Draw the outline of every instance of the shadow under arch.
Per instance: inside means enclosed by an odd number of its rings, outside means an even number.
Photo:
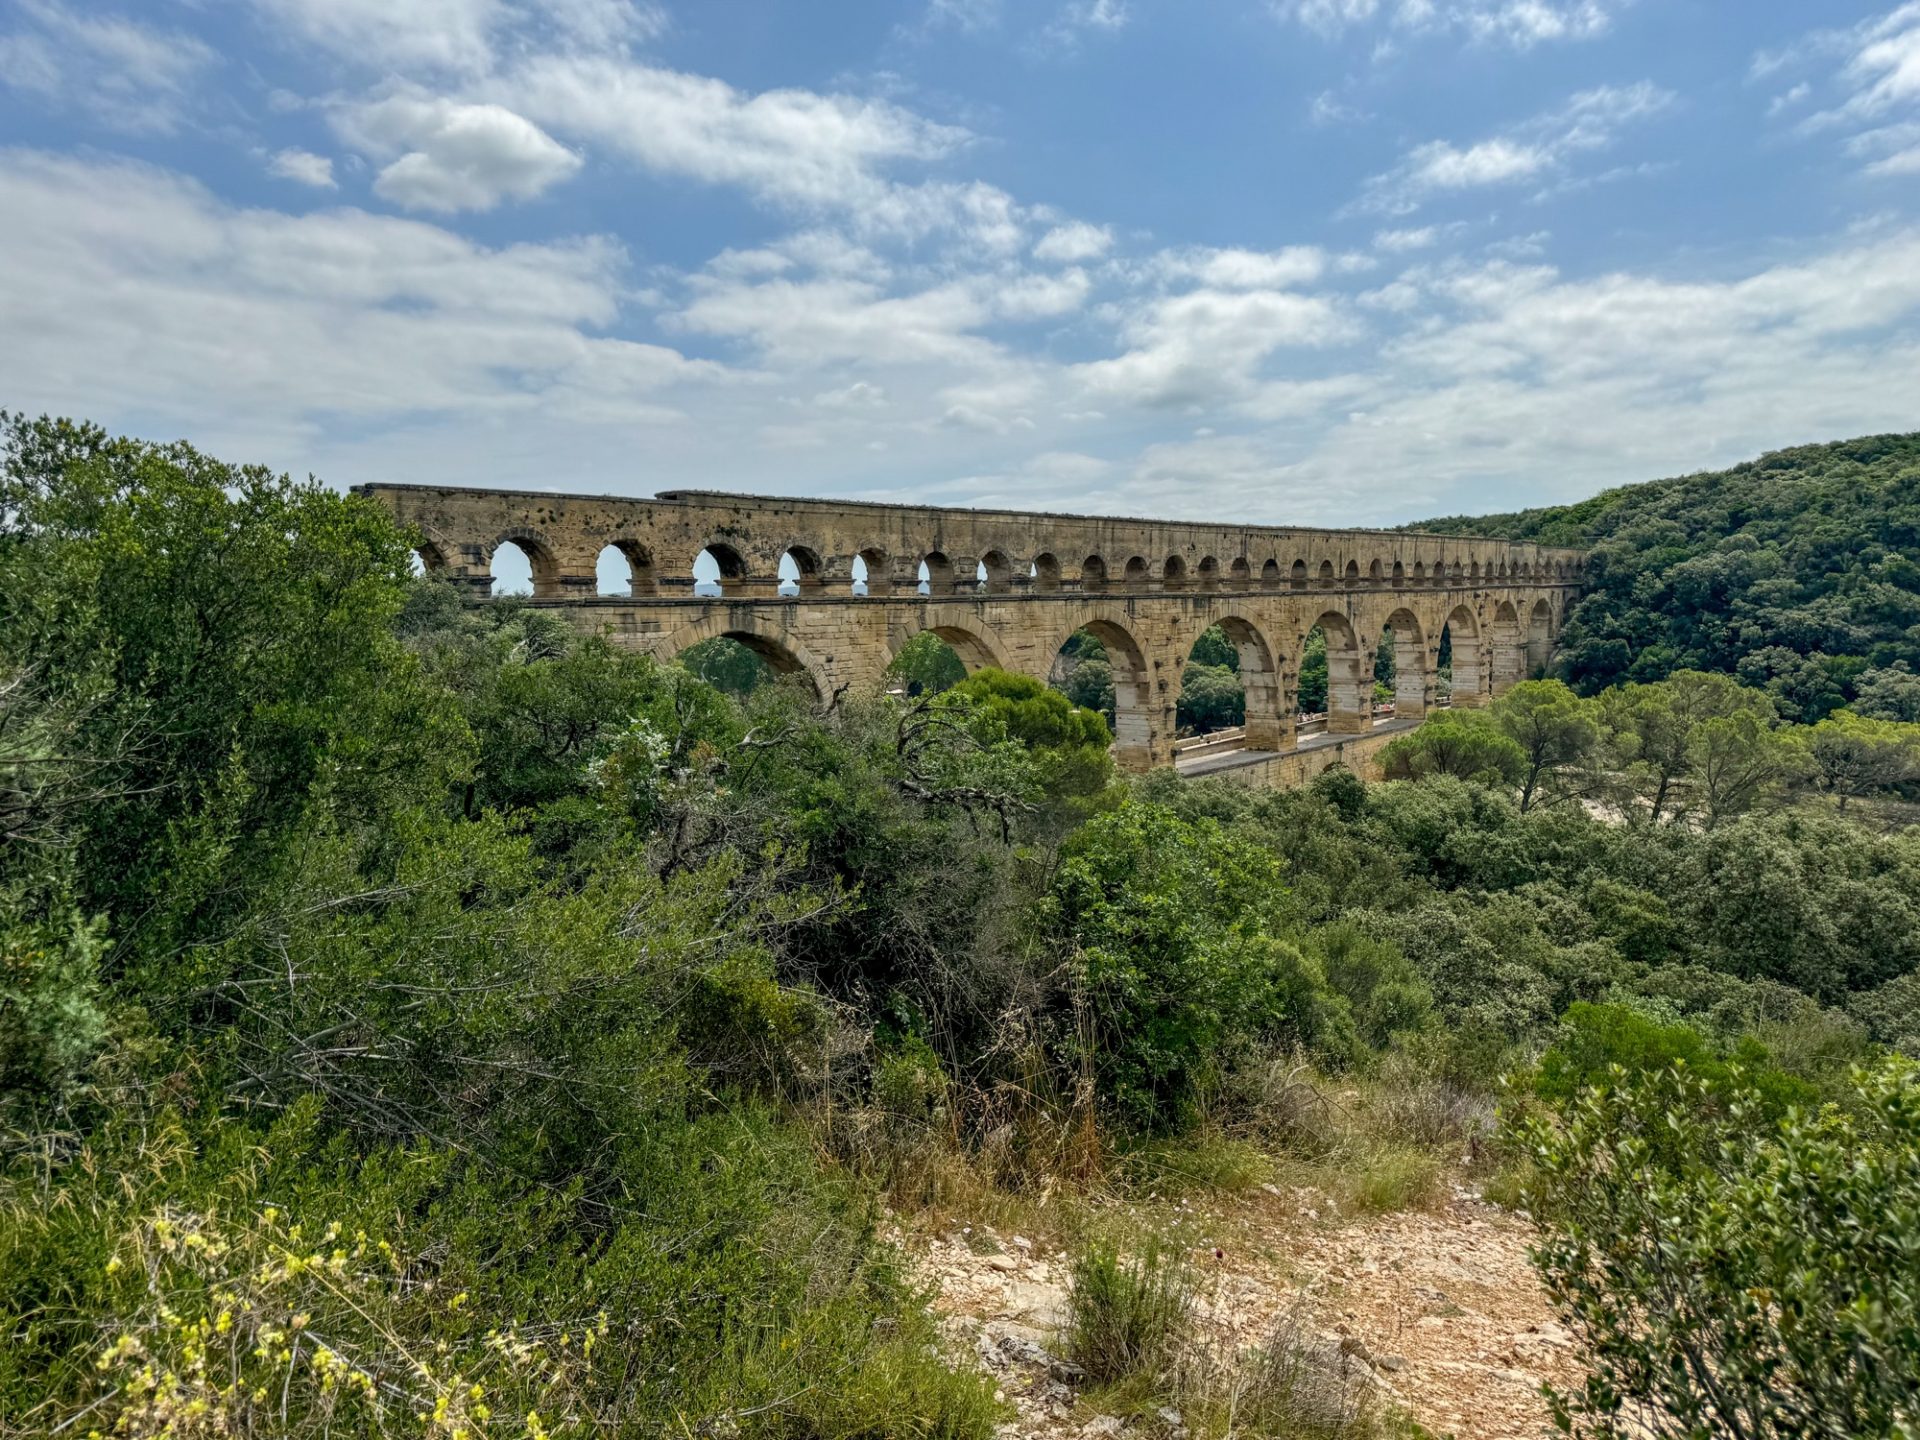
[[[1476,708],[1486,703],[1486,672],[1483,641],[1479,621],[1471,608],[1463,604],[1454,607],[1441,623],[1449,642],[1451,670],[1450,704],[1457,708]]]
[[[1186,638],[1181,655],[1189,655],[1207,629],[1216,624],[1235,647],[1239,658],[1239,674],[1245,697],[1245,748],[1253,750],[1280,750],[1292,745],[1294,731],[1284,681],[1276,660],[1277,652],[1257,623],[1243,615],[1230,614],[1208,618]]]
[[[1325,636],[1327,663],[1327,732],[1331,734],[1359,734],[1372,730],[1372,647],[1363,650],[1351,620],[1341,611],[1328,609],[1312,622]],[[1307,632],[1302,632],[1298,645],[1304,651]]]
[[[1526,660],[1529,673],[1543,674],[1552,655],[1554,620],[1552,606],[1546,598],[1540,598],[1534,604],[1529,615],[1526,639]]]
[[[1392,634],[1394,670],[1394,712],[1397,719],[1416,719],[1424,716],[1429,703],[1428,657],[1424,628],[1414,611],[1403,606],[1395,609],[1388,616],[1382,628]]]
[[[930,632],[953,648],[969,674],[989,666],[1005,670],[1011,669],[1005,645],[992,629],[982,624],[969,607],[929,605],[920,612],[919,623],[905,622],[888,636],[890,662],[916,634]]]
[[[759,656],[777,676],[804,675],[811,683],[817,699],[824,700],[833,693],[823,664],[807,647],[787,630],[749,617],[716,615],[686,624],[649,647],[658,660],[669,662],[702,641],[718,638],[733,640]]]
[[[1526,654],[1518,614],[1513,603],[1503,599],[1496,605],[1490,626],[1491,670],[1491,692],[1497,696],[1525,678]]]
[[[1125,611],[1099,607],[1081,612],[1075,621],[1059,631],[1045,652],[1049,663],[1075,633],[1084,630],[1097,638],[1106,650],[1113,677],[1115,718],[1114,723],[1114,756],[1119,769],[1142,773],[1169,756],[1158,755],[1157,748],[1171,741],[1170,715],[1157,718],[1152,703],[1152,678],[1144,647],[1131,629]]]

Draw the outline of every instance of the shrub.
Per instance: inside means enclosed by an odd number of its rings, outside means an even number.
[[[1284,1314],[1264,1344],[1231,1357],[1199,1356],[1187,1365],[1179,1398],[1191,1425],[1203,1433],[1265,1437],[1269,1440],[1365,1440],[1384,1431],[1374,1384],[1362,1365],[1329,1341],[1317,1341],[1301,1311]]]
[[[1631,1077],[1680,1066],[1699,1081],[1705,1093],[1720,1103],[1737,1092],[1750,1093],[1768,1116],[1781,1116],[1790,1106],[1816,1103],[1820,1096],[1813,1086],[1778,1068],[1761,1042],[1749,1036],[1735,1040],[1723,1055],[1697,1030],[1685,1024],[1663,1024],[1627,1006],[1579,1002],[1568,1008],[1555,1043],[1540,1057],[1534,1089],[1543,1100],[1566,1102],[1584,1088],[1612,1083],[1621,1074]]]
[[[1112,1113],[1138,1129],[1170,1128],[1191,1120],[1205,1088],[1258,1040],[1274,1036],[1343,1045],[1344,1006],[1331,1005],[1316,965],[1267,931],[1283,891],[1278,857],[1209,821],[1187,822],[1163,807],[1135,802],[1091,820],[1068,838],[1051,892],[1039,908],[1042,941],[1054,953],[1074,954],[1092,1033],[1071,1035],[1076,1059],[1083,1044],[1101,1096]]]
[[[1170,1365],[1189,1327],[1194,1281],[1184,1262],[1151,1240],[1134,1259],[1123,1261],[1112,1247],[1096,1244],[1085,1251],[1074,1265],[1064,1340],[1066,1353],[1094,1385],[1104,1385],[1137,1378],[1155,1379]]]
[[[1518,1120],[1518,1137],[1533,1167],[1524,1185],[1531,1210],[1547,1227],[1533,1258],[1550,1294],[1576,1335],[1591,1372],[1581,1389],[1551,1396],[1561,1423],[1597,1435],[1711,1438],[1911,1436],[1920,1422],[1920,1275],[1912,1258],[1920,1248],[1920,1073],[1906,1061],[1856,1074],[1853,1111],[1794,1112],[1772,1126],[1760,1097],[1742,1090],[1721,1106],[1701,1080],[1676,1067],[1639,1075],[1616,1072],[1612,1086],[1582,1091],[1560,1117]]]

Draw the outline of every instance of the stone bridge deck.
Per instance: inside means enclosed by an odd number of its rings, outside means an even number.
[[[877,683],[903,644],[925,630],[950,643],[970,670],[987,664],[1046,680],[1066,639],[1084,628],[1106,645],[1116,684],[1116,758],[1129,770],[1172,763],[1175,708],[1188,655],[1203,631],[1218,624],[1238,649],[1247,696],[1246,749],[1273,752],[1293,747],[1299,667],[1309,631],[1318,625],[1328,640],[1328,733],[1371,733],[1372,655],[1384,631],[1394,635],[1398,719],[1411,722],[1425,712],[1443,633],[1451,640],[1453,704],[1477,706],[1545,661],[1583,570],[1580,552],[1489,539],[1363,530],[1315,530],[787,499],[677,491],[646,499],[393,485],[361,487],[417,532],[422,563],[480,596],[490,593],[493,552],[510,541],[530,558],[536,605],[564,607],[580,625],[666,658],[715,635],[740,640],[784,673],[804,673],[822,692]],[[597,562],[608,547],[623,555],[632,574],[631,594],[598,594]],[[694,593],[693,566],[703,550],[719,569],[720,596]],[[799,577],[793,594],[780,594],[783,559]]]

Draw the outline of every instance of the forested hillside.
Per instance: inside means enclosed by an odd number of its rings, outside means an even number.
[[[1589,592],[1569,614],[1557,664],[1571,684],[1588,694],[1625,680],[1657,680],[1679,669],[1724,671],[1770,693],[1789,718],[1812,723],[1845,704],[1868,716],[1920,721],[1920,466],[1920,434],[1874,436],[1778,451],[1729,469],[1621,487],[1583,502],[1502,515],[1440,518],[1416,527],[1590,547]]]
[[[1468,1185],[1533,1217],[1540,1275],[1585,1379],[1552,1402],[1588,1435],[1897,1437],[1920,1425],[1913,1258],[1920,1234],[1920,934],[1920,727],[1843,712],[1801,726],[1725,675],[1684,670],[1587,698],[1544,678],[1397,736],[1381,784],[1337,768],[1295,793],[1114,773],[1102,715],[1024,676],[944,671],[925,653],[891,692],[818,697],[702,655],[662,664],[527,604],[478,604],[409,568],[411,537],[363,498],[64,422],[8,421],[0,490],[0,1434],[171,1437],[732,1437],[736,1440],[989,1440],[1008,1411],[987,1373],[936,1324],[895,1237],[1018,1215],[1070,1252],[1071,1288],[1042,1373],[1073,1433],[1365,1440],[1408,1433],[1401,1402],[1350,1341],[1287,1321],[1223,1349],[1202,1344],[1197,1289],[1218,1241],[1140,1221],[1135,1204],[1202,1189],[1260,1196],[1295,1181],[1343,1214],[1425,1207]]]

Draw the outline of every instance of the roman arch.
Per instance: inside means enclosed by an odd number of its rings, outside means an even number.
[[[682,490],[639,498],[376,483],[360,488],[414,532],[422,564],[481,599],[490,594],[493,552],[510,541],[529,557],[534,605],[560,608],[582,627],[665,658],[716,634],[741,640],[781,672],[805,674],[823,696],[877,682],[900,647],[923,630],[942,636],[971,670],[990,664],[1045,680],[1063,641],[1082,628],[1099,637],[1114,664],[1117,760],[1129,770],[1170,763],[1175,713],[1186,657],[1199,633],[1217,623],[1238,650],[1249,710],[1244,743],[1251,750],[1284,752],[1298,742],[1297,681],[1308,634],[1317,625],[1328,640],[1328,733],[1358,735],[1373,727],[1371,655],[1384,630],[1392,633],[1401,719],[1415,718],[1435,702],[1441,634],[1450,636],[1454,705],[1477,706],[1544,664],[1583,576],[1581,552],[1487,538],[1371,530],[1304,529],[801,499]],[[601,594],[596,566],[609,547],[624,559],[632,581],[622,594]],[[718,577],[716,594],[695,588],[695,561],[704,551]]]

